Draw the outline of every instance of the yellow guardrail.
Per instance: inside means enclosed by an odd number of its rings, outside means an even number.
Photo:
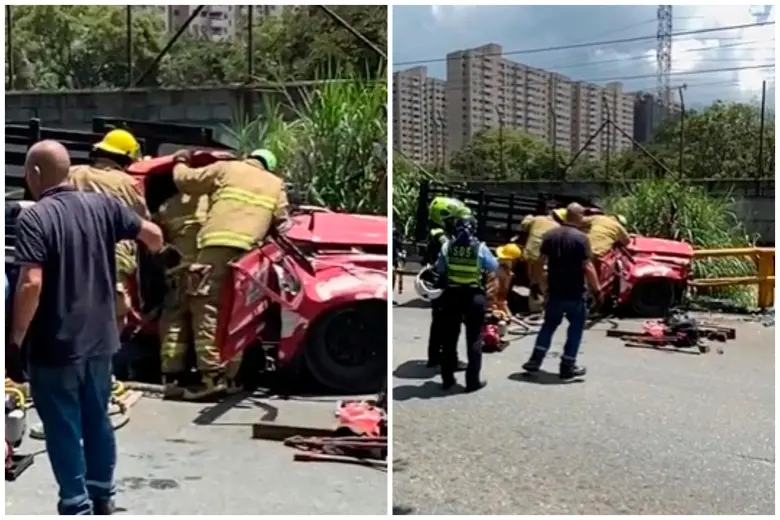
[[[763,309],[773,307],[774,303],[775,275],[775,248],[752,247],[750,248],[732,248],[705,250],[696,250],[693,258],[697,260],[714,258],[735,257],[744,257],[752,259],[756,263],[757,271],[757,276],[709,278],[696,279],[691,282],[690,286],[703,288],[742,285],[758,285],[758,306]]]

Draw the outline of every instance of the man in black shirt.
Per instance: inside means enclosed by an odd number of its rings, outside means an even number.
[[[585,208],[574,202],[567,207],[566,220],[562,226],[552,229],[543,236],[540,252],[547,264],[548,294],[542,327],[537,336],[536,344],[529,360],[523,366],[524,370],[531,373],[539,371],[545,356],[549,350],[554,332],[561,323],[564,315],[569,322],[566,340],[560,366],[560,378],[566,380],[586,375],[585,367],[577,366],[576,361],[587,316],[587,284],[597,295],[598,279],[591,260],[590,248],[587,236],[580,229]]]
[[[20,270],[14,298],[11,333],[6,349],[7,372],[13,378],[22,364],[19,345],[25,340],[28,347],[30,389],[44,429],[47,451],[59,489],[59,514],[111,514],[116,450],[113,428],[107,413],[112,383],[112,355],[119,349],[119,337],[115,322],[116,277],[114,248],[118,241],[140,239],[155,253],[163,246],[162,233],[155,224],[143,220],[117,200],[103,194],[77,191],[66,184],[70,163],[67,151],[58,141],[41,141],[28,150],[25,167],[26,181],[37,203],[21,212],[17,222],[16,257]]]

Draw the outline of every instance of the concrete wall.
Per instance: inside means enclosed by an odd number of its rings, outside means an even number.
[[[735,201],[737,216],[744,224],[749,234],[759,234],[761,242],[774,244],[775,230],[775,180],[749,181],[706,181],[693,181],[694,184],[701,185],[712,194],[731,195]],[[548,181],[498,182],[468,182],[469,189],[479,190],[483,188],[486,192],[501,193],[563,193],[580,196],[598,202],[613,193],[625,191],[626,186],[623,182],[578,181],[565,183]]]
[[[245,105],[255,114],[261,113],[263,102],[281,102],[284,94],[274,89],[245,89],[236,87],[216,88],[166,89],[93,90],[48,92],[7,92],[5,96],[6,122],[24,122],[31,118],[40,118],[44,126],[65,127],[76,129],[90,129],[93,116],[124,117],[136,119],[217,127],[228,124],[240,114]],[[299,95],[298,89],[294,87],[288,91],[295,100]]]

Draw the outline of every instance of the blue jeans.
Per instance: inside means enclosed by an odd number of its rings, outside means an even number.
[[[562,363],[575,363],[581,342],[587,317],[587,307],[584,299],[570,300],[564,300],[549,298],[545,308],[543,324],[537,336],[534,355],[544,357],[549,350],[554,333],[565,316],[569,324],[564,350],[562,357]]]
[[[59,490],[58,512],[64,515],[93,514],[93,502],[109,501],[114,495],[114,472],[116,464],[116,447],[114,433],[108,413],[112,381],[112,369],[111,358],[107,356],[87,359],[74,365],[62,367],[29,366],[30,388],[36,409],[43,425],[47,452]]]

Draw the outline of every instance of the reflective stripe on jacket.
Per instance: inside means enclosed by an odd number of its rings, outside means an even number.
[[[457,245],[451,242],[448,246],[447,251],[447,279],[450,286],[467,286],[480,287],[482,284],[482,273],[479,264],[479,252],[480,244],[477,240],[473,240],[472,242],[466,245]]]
[[[181,192],[194,196],[208,195],[209,201],[209,209],[202,227],[197,238],[197,249],[209,247],[228,247],[245,250],[249,250],[257,243],[263,240],[276,220],[286,217],[287,200],[283,181],[278,177],[265,170],[258,161],[252,160],[241,161],[230,160],[217,162],[202,168],[191,168],[183,164],[176,165],[173,170],[175,183]]]

